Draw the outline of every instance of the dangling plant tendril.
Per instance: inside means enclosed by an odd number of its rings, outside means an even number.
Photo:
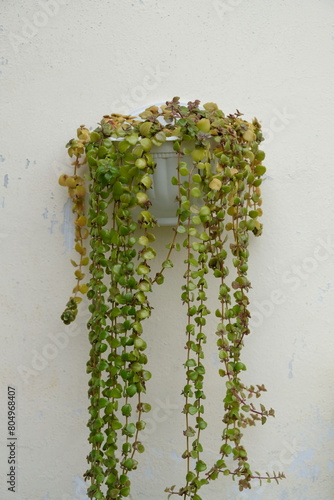
[[[89,374],[89,439],[91,450],[87,458],[89,466],[84,478],[90,481],[88,497],[97,500],[121,499],[129,496],[131,485],[129,473],[137,468],[137,456],[145,450],[139,434],[145,427],[144,415],[150,410],[150,405],[142,400],[151,374],[145,368],[147,343],[143,338],[143,321],[152,315],[148,297],[155,283],[163,284],[165,269],[172,267],[171,253],[182,248],[177,238],[183,238],[182,246],[185,252],[185,269],[181,297],[187,313],[185,340],[185,384],[183,388],[185,424],[184,433],[186,450],[182,453],[186,466],[185,484],[176,491],[175,486],[165,489],[169,497],[176,495],[184,499],[201,500],[199,490],[222,474],[238,478],[240,490],[251,487],[252,479],[277,481],[285,476],[281,473],[261,475],[251,470],[246,449],[242,444],[243,429],[258,422],[264,424],[268,416],[274,416],[273,409],[268,410],[261,404],[258,408],[250,399],[266,390],[263,385],[247,386],[241,381],[241,373],[246,370],[240,353],[249,332],[250,312],[248,294],[250,283],[247,277],[250,233],[259,236],[263,230],[258,218],[262,215],[261,182],[266,169],[262,164],[265,155],[259,148],[262,138],[260,123],[255,118],[252,123],[245,122],[239,112],[227,116],[213,103],[189,102],[187,106],[180,105],[178,97],[160,107],[152,106],[142,113],[139,118],[114,114],[104,116],[97,128],[91,132],[82,125],[77,132],[77,139],[72,139],[67,145],[70,156],[75,158],[73,176],[62,175],[58,183],[68,187],[75,216],[75,248],[79,255],[79,261],[74,261],[76,284],[62,317],[66,325],[76,318],[78,304],[86,292],[90,302],[89,339],[91,347],[87,370]],[[215,312],[218,322],[216,331],[218,352],[221,365],[219,373],[225,384],[222,440],[217,461],[210,466],[205,462],[202,435],[208,426],[204,415],[205,389],[204,384],[205,368],[203,347],[207,337],[206,318],[210,313],[206,305],[208,286],[206,278],[210,272],[217,280],[217,289],[220,306]],[[161,271],[153,275],[150,262],[156,258],[154,228],[157,222],[151,212],[150,190],[156,165],[152,155],[152,148],[160,146],[172,136],[177,168],[171,182],[178,187],[177,224],[173,231],[168,253],[161,265]],[[88,163],[89,207],[85,215],[85,181],[76,172]],[[83,267],[89,265],[90,280],[83,285]],[[91,248],[88,257],[84,242],[87,237]],[[231,274],[227,266],[228,259],[232,259]]]

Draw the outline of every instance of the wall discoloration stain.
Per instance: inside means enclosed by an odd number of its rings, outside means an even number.
[[[73,248],[74,244],[74,233],[73,220],[72,203],[71,199],[67,199],[69,200],[64,204],[63,211],[64,218],[63,216],[63,222],[60,226],[60,230],[64,237],[65,252],[71,252]]]

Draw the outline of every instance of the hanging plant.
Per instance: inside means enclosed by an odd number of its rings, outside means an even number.
[[[89,375],[89,439],[91,450],[87,458],[89,466],[84,478],[90,481],[88,497],[97,500],[121,499],[129,496],[131,484],[129,473],[137,468],[139,455],[145,451],[140,435],[145,426],[145,415],[152,407],[145,401],[146,385],[152,374],[146,369],[147,359],[145,352],[149,339],[145,338],[143,324],[151,314],[149,296],[154,286],[163,284],[166,269],[173,267],[172,255],[175,250],[184,252],[185,262],[184,283],[180,294],[187,318],[185,333],[185,379],[183,389],[185,450],[180,450],[185,463],[185,481],[183,486],[166,488],[169,498],[175,495],[184,499],[201,500],[200,489],[223,474],[238,480],[240,490],[251,487],[252,479],[277,481],[285,476],[281,473],[260,475],[252,472],[242,438],[245,427],[265,422],[275,412],[254,404],[252,398],[258,398],[265,389],[264,385],[246,386],[240,377],[246,369],[242,355],[245,338],[250,334],[249,323],[250,316],[248,292],[251,285],[247,277],[250,235],[261,235],[262,200],[260,187],[266,168],[261,164],[266,154],[258,147],[263,139],[259,122],[255,119],[250,123],[242,119],[239,112],[227,116],[213,103],[190,102],[185,107],[176,98],[160,107],[152,106],[136,117],[115,114],[104,116],[97,128],[91,132],[83,126],[78,129],[76,138],[67,143],[68,153],[73,160],[74,172],[72,176],[62,175],[58,182],[68,188],[75,216],[75,249],[79,257],[72,261],[76,283],[62,317],[65,325],[74,320],[83,295],[87,294],[91,316],[88,324],[91,347],[87,368]],[[204,411],[205,401],[205,364],[203,347],[207,337],[207,318],[210,313],[206,305],[209,292],[207,277],[214,274],[220,307],[214,312],[217,318],[216,337],[220,365],[219,374],[226,389],[223,405],[221,442],[217,451],[219,458],[211,465],[205,463],[202,436],[207,427]],[[175,156],[175,172],[170,182],[177,187],[176,224],[172,231],[167,253],[162,259],[160,272],[153,274],[150,263],[156,258],[154,229],[157,225],[150,196],[155,171],[159,166],[152,155],[166,140],[171,142]],[[86,163],[89,171],[85,176],[78,173]],[[88,193],[89,204],[85,213],[86,189]],[[89,279],[84,270],[89,266]]]

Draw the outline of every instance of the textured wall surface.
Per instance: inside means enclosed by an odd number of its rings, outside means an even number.
[[[5,500],[86,500],[82,476],[86,468],[87,442],[87,406],[85,366],[89,348],[85,330],[86,315],[82,312],[75,326],[64,327],[59,317],[72,287],[72,269],[69,263],[72,253],[71,210],[66,191],[57,184],[59,173],[71,171],[64,147],[80,123],[93,128],[104,113],[129,112],[138,107],[180,96],[182,100],[216,101],[227,114],[239,109],[248,120],[255,116],[263,123],[268,174],[264,187],[264,235],[251,242],[251,265],[253,329],[244,352],[248,382],[266,384],[265,404],[275,407],[277,416],[264,426],[245,432],[255,471],[283,470],[288,478],[279,484],[266,485],[241,494],[231,479],[221,478],[203,493],[204,500],[332,500],[334,496],[334,195],[333,141],[334,125],[334,0],[168,0],[27,0],[0,0],[0,213],[1,285],[0,499]],[[138,472],[134,475],[132,500],[163,500],[165,487],[182,481],[183,424],[181,391],[183,371],[183,309],[179,300],[183,259],[177,254],[164,286],[153,295],[154,312],[147,325],[152,376],[147,396],[155,408],[148,417],[146,448]],[[210,360],[207,415],[211,430],[207,432],[208,458],[215,457],[220,434],[219,419],[223,389],[216,373],[218,366],[213,339],[206,351]],[[17,492],[7,491],[7,386],[15,386],[17,407]],[[169,229],[160,228],[158,244],[163,252]]]

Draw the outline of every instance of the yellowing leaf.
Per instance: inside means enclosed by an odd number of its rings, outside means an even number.
[[[79,279],[83,279],[84,275],[85,276],[80,270],[76,270],[74,274],[75,274],[75,276]]]
[[[75,249],[79,254],[84,255],[86,253],[86,249],[79,244],[81,243],[76,243],[75,248]]]
[[[86,225],[87,221],[86,217],[84,216],[79,216],[75,221],[75,223],[76,225],[81,227]]]
[[[203,106],[205,110],[210,112],[211,111],[219,110],[218,109],[218,107],[216,103],[208,102],[209,103],[205,103]]]
[[[204,148],[196,148],[190,153],[192,158],[194,161],[198,162],[202,161],[205,156],[205,154],[206,152]]]
[[[217,178],[213,178],[209,184],[210,189],[214,190],[215,191],[219,191],[221,189],[222,185],[222,184],[221,180]]]
[[[247,141],[247,142],[251,142],[255,140],[256,138],[256,136],[253,130],[249,128],[245,131],[243,135],[243,139]]]
[[[152,122],[143,122],[139,127],[140,132],[142,136],[146,136],[148,135],[153,124]],[[151,116],[151,113],[150,114]]]
[[[196,127],[201,131],[205,133],[208,133],[210,130],[211,124],[209,119],[207,118],[202,118],[196,123]]]
[[[148,238],[144,235],[143,235],[139,237],[138,242],[139,244],[143,246],[147,246],[149,243],[149,242]]]

